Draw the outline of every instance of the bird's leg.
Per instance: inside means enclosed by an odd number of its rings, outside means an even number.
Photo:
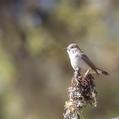
[[[77,68],[74,73],[75,77],[80,76],[80,68]]]
[[[88,68],[88,69],[84,75],[82,79],[85,79],[86,77],[89,73],[91,69],[92,68]]]
[[[74,73],[74,78],[76,82],[77,86],[79,83],[79,81],[77,80],[81,79],[80,68],[77,68]]]

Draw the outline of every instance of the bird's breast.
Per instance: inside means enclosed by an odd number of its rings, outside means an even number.
[[[70,58],[71,64],[74,70],[79,69],[79,68],[84,71],[85,71],[90,67],[85,63],[86,62],[82,60],[81,56],[77,55],[75,55]]]

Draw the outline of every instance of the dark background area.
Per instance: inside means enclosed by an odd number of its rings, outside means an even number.
[[[84,109],[83,112],[85,119],[110,119],[119,115],[119,72],[119,0],[0,0],[0,119],[59,119],[63,118],[62,113],[63,113],[64,103],[67,99],[67,89],[70,84],[71,79],[73,75],[73,71],[70,65],[67,53],[63,49],[72,42],[76,42],[97,66],[106,70],[111,74],[107,77],[101,76],[96,78],[96,88],[98,92],[98,106],[94,108],[90,106]]]

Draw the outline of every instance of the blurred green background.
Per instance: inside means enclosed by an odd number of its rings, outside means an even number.
[[[83,114],[86,119],[110,119],[119,115],[119,83],[119,0],[0,0],[0,119],[61,119],[63,118],[62,114],[64,109],[64,103],[67,99],[67,89],[70,84],[71,79],[73,75],[73,71],[70,64],[66,51],[63,50],[69,43],[75,42],[79,44],[79,45],[95,64],[106,70],[110,73],[110,76],[104,77],[100,77],[95,81],[98,94],[98,106],[94,108],[90,106],[84,109]]]

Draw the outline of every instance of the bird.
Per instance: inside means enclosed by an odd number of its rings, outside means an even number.
[[[74,70],[74,71],[78,71],[84,73],[90,68],[90,69],[98,75],[100,74],[109,75],[109,73],[108,72],[101,69],[95,66],[91,60],[89,58],[80,48],[76,43],[72,43],[68,45],[66,49],[70,60],[71,65]]]

